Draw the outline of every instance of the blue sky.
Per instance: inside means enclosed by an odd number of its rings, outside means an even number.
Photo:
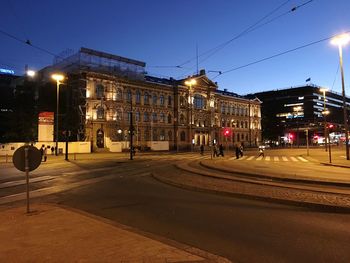
[[[103,0],[97,1],[1,0],[0,15],[1,19],[0,30],[24,40],[29,39],[34,44],[57,54],[68,48],[76,50],[83,46],[146,62],[147,72],[152,75],[178,78],[196,73],[196,45],[200,54],[231,39],[279,6],[285,4],[265,21],[287,12],[293,7],[308,2],[308,0],[211,0],[186,0],[168,1],[164,0],[124,1]],[[233,41],[208,59],[199,64],[199,68],[215,71],[225,71],[315,41],[346,31],[350,31],[350,0],[314,0],[295,11],[287,14]],[[334,91],[341,91],[337,48],[326,41],[297,51],[216,77],[214,81],[218,82],[220,89],[226,89],[241,94],[289,87],[304,84],[306,79],[311,77],[312,83],[331,88],[335,79]],[[36,70],[52,63],[53,57],[8,37],[0,33],[0,67],[14,69],[17,74],[23,74],[25,63]],[[344,47],[344,66],[346,89],[348,96],[350,91],[350,47]],[[182,69],[174,67],[190,59],[191,63],[185,64]],[[217,73],[208,73],[208,77],[215,77]],[[163,68],[158,66],[174,66]]]

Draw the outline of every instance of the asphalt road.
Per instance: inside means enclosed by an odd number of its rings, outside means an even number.
[[[247,199],[186,190],[167,185],[157,181],[145,172],[154,170],[161,166],[169,166],[169,169],[176,169],[167,161],[147,160],[149,161],[119,164],[113,171],[95,171],[93,176],[98,177],[107,174],[114,174],[113,179],[104,180],[45,197],[44,200],[69,206],[131,226],[135,228],[169,238],[228,258],[235,262],[350,262],[350,215],[294,206]]]

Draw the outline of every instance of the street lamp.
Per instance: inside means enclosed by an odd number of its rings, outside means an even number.
[[[342,34],[335,37],[331,40],[331,44],[339,46],[338,47],[339,53],[339,57],[341,73],[342,87],[343,107],[343,113],[344,123],[345,133],[346,153],[346,159],[349,160],[349,150],[348,125],[348,121],[346,101],[345,90],[344,77],[343,66],[342,51],[342,47],[350,42],[350,35],[348,34]]]
[[[299,124],[298,120],[299,116],[299,111],[303,110],[302,109],[302,107],[300,106],[296,106],[298,107],[293,107],[293,111],[297,114],[293,116],[297,117],[296,118],[297,130],[297,145],[299,149]]]
[[[36,73],[34,70],[27,70],[26,73],[27,76],[33,78],[35,77]]]
[[[188,102],[190,106],[190,124],[189,135],[191,147],[191,151],[193,150],[192,147],[193,142],[192,133],[192,111],[193,103],[192,90],[192,86],[197,84],[197,83],[196,79],[192,78],[190,79],[185,81],[185,85],[189,87],[189,93]]]
[[[329,90],[326,88],[322,88],[319,90],[323,93],[324,109],[322,112],[324,119],[324,130],[325,146],[325,150],[327,153],[327,137],[328,139],[327,134],[327,126],[326,117],[329,113],[328,109],[327,111],[326,108],[326,98],[325,93]]]
[[[58,154],[58,125],[59,107],[59,86],[65,78],[64,75],[60,74],[54,74],[50,77],[56,81],[57,86],[56,91],[57,89],[56,104],[56,135],[55,142],[56,140],[55,153],[56,157]]]

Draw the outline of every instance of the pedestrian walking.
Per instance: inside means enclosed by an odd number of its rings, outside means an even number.
[[[223,146],[221,143],[219,146],[219,156],[220,154],[223,158],[224,156]]]
[[[243,144],[241,144],[239,148],[239,151],[240,157],[243,157]]]
[[[52,145],[51,150],[51,155],[54,155],[54,147]]]
[[[237,145],[235,149],[236,159],[239,159],[240,155],[240,149]]]
[[[42,160],[43,160],[44,152],[45,145],[42,145],[40,149],[41,159]]]
[[[203,143],[200,147],[200,154],[203,155],[204,155],[204,147]]]
[[[213,156],[216,157],[218,156],[217,146],[215,145],[214,144],[213,151]]]
[[[48,161],[47,160],[47,151],[50,146],[46,146],[48,147],[44,147],[44,154],[43,152],[44,156],[44,162]]]
[[[259,147],[259,153],[258,157],[262,156],[263,158],[264,156],[264,148],[263,147]]]

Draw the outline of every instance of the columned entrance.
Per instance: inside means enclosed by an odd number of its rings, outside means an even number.
[[[194,135],[194,138],[195,146],[199,146],[203,144],[204,145],[209,145],[210,139],[209,132],[205,131],[202,132],[196,131]]]

